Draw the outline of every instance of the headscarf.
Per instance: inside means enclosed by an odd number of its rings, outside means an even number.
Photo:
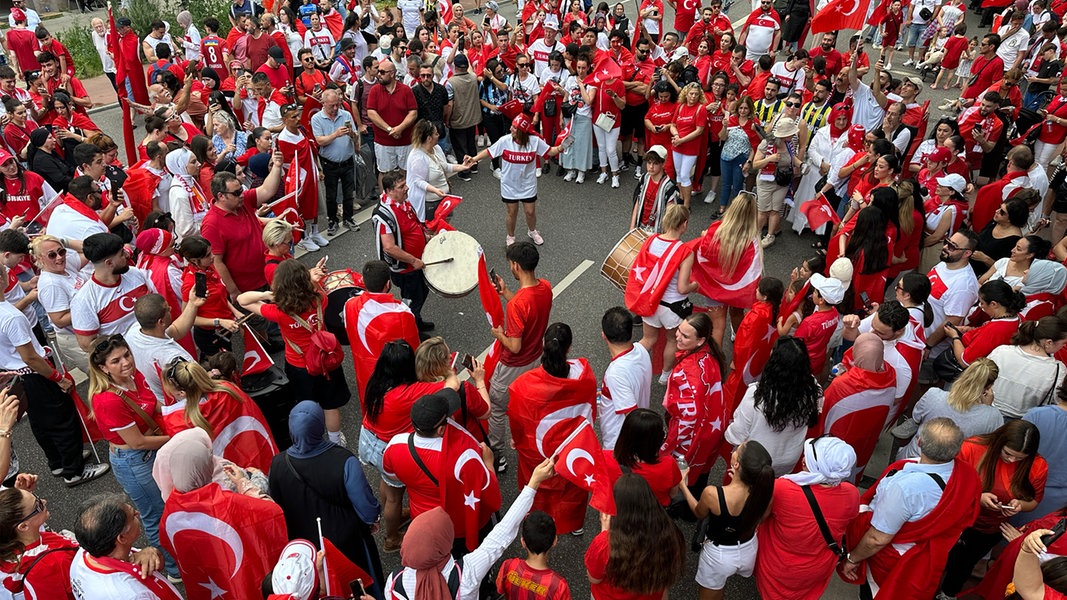
[[[451,517],[440,506],[417,516],[411,523],[402,543],[400,553],[402,566],[416,570],[416,586],[413,600],[452,600],[448,584],[441,572],[449,559],[454,539],[454,528]]]
[[[1041,293],[1060,294],[1067,285],[1067,267],[1055,261],[1039,259],[1033,260],[1026,276],[1026,281],[1020,290],[1025,295],[1029,295]]]
[[[847,146],[855,152],[858,153],[863,151],[863,144],[865,137],[866,131],[862,125],[852,125],[848,131],[848,139]]]
[[[294,458],[302,459],[318,456],[334,445],[327,437],[326,430],[324,412],[318,403],[310,400],[306,400],[297,404],[292,410],[289,416],[289,431],[293,445],[287,449],[287,453]]]
[[[165,160],[167,169],[172,175],[172,185],[181,185],[188,195],[192,214],[204,213],[209,209],[210,205],[196,178],[187,172],[187,165],[194,159],[194,154],[190,149],[183,147],[167,153]]]
[[[838,485],[842,481],[851,477],[856,460],[855,450],[847,443],[830,435],[806,440],[803,445],[805,470],[797,473],[781,476],[800,486],[821,484]]]
[[[212,444],[209,435],[202,429],[196,427],[176,433],[158,452],[153,467],[153,477],[161,491],[162,498],[166,500],[173,491],[184,493],[200,488],[217,479],[225,479],[221,464],[217,458],[212,455]]]
[[[205,77],[213,80],[215,85],[210,91],[217,91],[221,89],[221,80],[216,72],[213,68],[205,66],[206,67],[201,68],[200,75],[202,78]]]
[[[50,134],[50,132],[45,127],[40,127],[33,130],[30,134],[30,142],[37,148],[42,147],[46,142]]]
[[[830,128],[830,135],[832,139],[836,139],[851,129],[847,124],[845,128],[839,129],[834,124],[839,116],[843,116],[848,117],[848,120],[851,121],[852,111],[852,107],[842,102],[833,106],[830,112],[828,121]]]
[[[864,333],[857,337],[852,348],[854,362],[855,366],[861,369],[872,372],[881,372],[884,367],[884,345],[881,339],[875,333]]]

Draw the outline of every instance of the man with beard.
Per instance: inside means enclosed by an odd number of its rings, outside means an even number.
[[[970,230],[962,229],[943,242],[943,248],[939,256],[940,262],[927,274],[931,284],[931,291],[928,301],[933,312],[933,323],[927,329],[927,347],[931,348],[930,357],[935,356],[941,349],[937,347],[945,338],[944,324],[960,325],[978,299],[978,284],[974,271],[970,266],[970,258],[977,244],[977,234]]]
[[[139,269],[131,269],[120,237],[110,233],[96,233],[83,240],[83,254],[94,266],[93,276],[80,288],[71,301],[71,324],[81,348],[86,352],[90,351],[93,339],[98,335],[109,335],[126,333],[136,322],[133,308],[137,299],[156,291],[147,274]]]
[[[826,58],[826,67],[825,72],[830,77],[834,77],[840,72],[843,67],[843,61],[841,53],[835,48],[836,42],[836,33],[829,32],[823,33],[820,46],[814,48],[809,51],[809,58],[814,59],[821,56]]]
[[[94,234],[108,232],[108,223],[111,223],[117,212],[123,221],[133,215],[132,209],[124,208],[120,198],[114,196],[104,207],[103,192],[99,185],[91,176],[83,175],[73,179],[61,202],[53,211],[48,221],[47,232],[61,239],[69,247],[77,249],[81,241]]]

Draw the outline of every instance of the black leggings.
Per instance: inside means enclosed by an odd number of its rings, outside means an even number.
[[[982,533],[971,527],[962,532],[961,536],[950,552],[948,556],[945,572],[941,587],[941,591],[950,596],[956,596],[965,585],[970,577],[972,571],[980,559],[1003,539],[999,531],[994,533]]]

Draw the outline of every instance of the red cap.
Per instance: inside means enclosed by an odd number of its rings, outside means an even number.
[[[5,149],[0,149],[0,166],[10,160],[16,159],[10,152]]]
[[[945,147],[938,147],[926,156],[927,160],[938,162],[947,162],[951,157],[951,151]]]
[[[12,8],[10,13],[13,19],[17,22],[23,22],[27,21],[27,15],[22,9],[18,8]]]
[[[532,122],[528,116],[525,113],[521,113],[515,117],[512,124],[516,128],[529,134],[534,134],[535,130]]]

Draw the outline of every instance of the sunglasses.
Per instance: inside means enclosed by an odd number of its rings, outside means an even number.
[[[93,348],[93,354],[98,356],[107,353],[114,347],[127,345],[122,334],[112,334],[96,342]]]
[[[517,66],[519,68],[527,68],[529,67],[529,63],[517,63],[516,67]]]
[[[958,245],[949,239],[945,239],[943,242],[943,246],[951,251],[955,251],[961,249]]]
[[[801,104],[797,102],[787,102],[786,101],[785,106],[791,108],[797,108],[801,106]]]
[[[181,357],[175,357],[168,365],[165,375],[168,380],[176,382],[177,378],[177,371],[180,365],[188,361]]]
[[[50,260],[54,260],[60,257],[64,257],[67,252],[66,248],[59,248],[61,249],[51,251],[46,254],[46,257]]]
[[[20,520],[18,522],[16,525],[20,524],[28,520],[44,511],[45,507],[45,501],[34,493],[35,502],[34,500],[33,510],[27,515]]]

